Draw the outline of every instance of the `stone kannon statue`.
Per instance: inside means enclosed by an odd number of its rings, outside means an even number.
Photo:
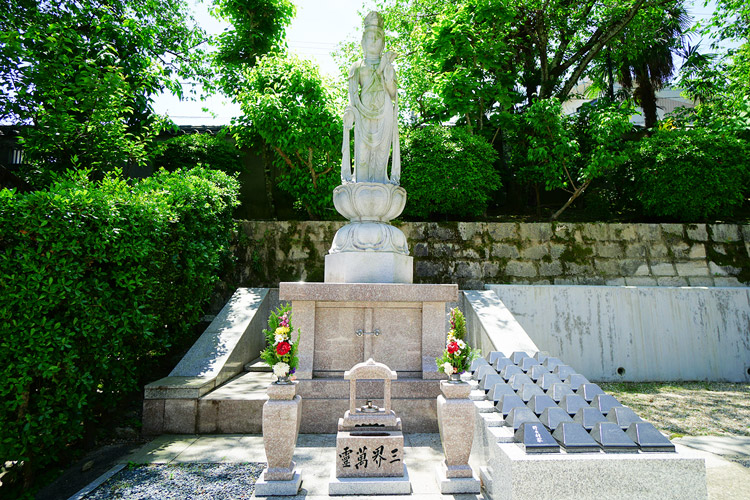
[[[389,223],[399,216],[405,207],[406,191],[399,185],[401,169],[398,130],[398,110],[396,74],[393,65],[395,55],[391,52],[384,52],[384,32],[382,15],[371,11],[365,18],[362,42],[364,58],[352,66],[348,80],[349,103],[343,115],[344,128],[342,154],[341,184],[333,190],[333,201],[336,211],[351,221],[337,231],[326,259],[325,282],[366,283],[413,283],[413,260],[409,255],[407,239],[401,230]],[[352,166],[349,138],[354,127],[354,166]]]
[[[361,43],[364,56],[363,60],[356,62],[349,71],[348,82],[349,104],[344,113],[344,134],[342,148],[342,168],[341,175],[342,183],[353,182],[373,182],[399,184],[400,176],[400,152],[397,121],[398,117],[398,104],[396,75],[393,65],[396,54],[390,51],[383,53],[385,39],[382,16],[376,12],[370,12],[364,20],[364,32]],[[355,151],[354,174],[352,174],[350,151],[350,130],[354,126],[354,143]],[[393,149],[390,178],[388,174],[388,163]]]

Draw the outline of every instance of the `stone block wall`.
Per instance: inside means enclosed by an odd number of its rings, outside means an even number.
[[[416,222],[398,224],[408,238],[410,251],[414,258],[414,278],[416,283],[457,283],[461,289],[481,289],[486,284],[561,284],[661,286],[743,286],[750,284],[750,225],[726,224],[653,224],[559,223]],[[229,286],[277,286],[280,281],[323,281],[324,259],[336,231],[344,222],[242,221],[234,252],[238,261]]]

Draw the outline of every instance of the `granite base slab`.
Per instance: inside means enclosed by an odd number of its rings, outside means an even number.
[[[436,475],[436,480],[442,494],[446,495],[461,494],[476,494],[480,493],[481,487],[481,482],[474,473],[472,477],[458,478],[448,478],[446,475],[447,470],[444,464],[442,464],[435,469]]]
[[[335,468],[332,468],[329,484],[329,495],[407,495],[411,493],[411,485],[407,467],[404,463],[404,471],[403,476],[397,477],[343,478],[337,478]]]
[[[413,257],[393,252],[357,251],[359,252],[344,252],[325,255],[325,269],[324,282],[332,283],[413,283]]]
[[[295,473],[291,480],[281,481],[268,481],[261,477],[256,481],[254,491],[254,496],[260,497],[275,496],[292,496],[297,495],[301,487],[302,480],[299,473]]]

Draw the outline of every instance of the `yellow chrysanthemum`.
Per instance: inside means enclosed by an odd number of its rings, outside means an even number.
[[[278,335],[287,335],[290,331],[291,330],[287,327],[280,326],[275,330],[275,334]]]

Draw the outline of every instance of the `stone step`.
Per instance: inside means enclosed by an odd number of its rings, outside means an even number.
[[[241,374],[214,390],[198,399],[195,430],[198,434],[219,433],[262,433],[262,406],[267,399],[266,388],[275,378],[270,372],[253,371]],[[300,433],[336,433],[338,420],[349,408],[349,381],[337,378],[303,380],[299,382],[298,393],[302,398],[302,415]],[[399,379],[392,382],[392,408],[402,420],[404,432],[437,432],[436,398],[440,393],[439,380]],[[374,404],[382,406],[382,382],[370,382],[360,381],[357,385],[357,405],[363,404],[370,398]]]
[[[272,372],[272,368],[263,360],[260,358],[258,358],[244,365],[244,372]]]

